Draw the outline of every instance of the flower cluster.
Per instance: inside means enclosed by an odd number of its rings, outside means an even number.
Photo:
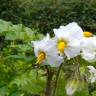
[[[68,61],[69,59],[70,61],[70,59],[75,57],[79,55],[85,60],[89,62],[95,62],[96,60],[96,36],[94,35],[90,32],[84,32],[80,26],[75,22],[72,22],[65,26],[59,26],[61,27],[57,29],[53,29],[54,33],[55,36],[52,38],[50,38],[49,34],[45,35],[47,36],[45,37],[40,41],[32,41],[32,42],[34,46],[34,50],[36,58],[37,56],[37,60],[36,64],[50,65],[52,67],[59,67],[64,61],[66,57]],[[91,74],[91,78],[90,76],[91,82],[94,82],[96,79],[96,69],[94,67],[90,66],[88,66],[89,71]],[[66,87],[67,93],[71,93],[73,94],[71,90],[73,89],[70,87]],[[72,86],[75,84],[71,83],[73,84]]]
[[[66,56],[68,60],[69,59],[73,58],[79,55],[80,55],[86,60],[90,62],[92,62],[96,61],[96,36],[89,32],[83,32],[83,31],[80,26],[77,25],[77,23],[73,22],[65,26],[59,26],[61,27],[57,29],[53,29],[55,36],[54,38],[50,38],[49,34],[47,34],[47,35],[43,40],[39,41],[32,41],[34,45],[34,51],[37,58],[37,63],[42,64],[40,63],[47,64],[48,64],[53,67],[53,66],[55,67],[60,65],[63,61],[63,56]]]

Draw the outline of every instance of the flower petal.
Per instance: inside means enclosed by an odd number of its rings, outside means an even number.
[[[47,34],[46,37],[43,38],[43,40],[38,41],[40,40],[36,41],[32,41],[34,47],[34,51],[36,58],[38,55],[39,50],[43,50],[46,45],[46,42],[48,42],[50,38],[49,34]]]
[[[96,79],[96,77],[94,77],[91,79],[91,83],[94,83]]]
[[[71,47],[66,49],[65,48],[65,53],[68,59],[70,59],[79,55],[80,53],[80,48],[78,47]]]
[[[70,34],[70,36],[69,37],[77,39],[76,38],[79,40],[83,38],[83,31],[79,25],[75,22],[71,22],[73,23],[68,23],[70,24],[66,25],[66,28]]]
[[[66,38],[70,35],[69,34],[67,31],[65,26],[59,26],[61,27],[57,29],[53,29],[54,33],[57,38]]]
[[[96,60],[96,54],[92,52],[84,51],[81,53],[82,58],[89,62],[95,62]]]
[[[52,67],[58,67],[62,64],[63,60],[63,57],[57,56],[49,56],[51,57],[47,57],[46,62]]]
[[[93,62],[96,61],[96,37],[88,37],[90,38],[86,38],[82,39],[81,43],[82,49],[81,55],[83,59],[84,59],[89,62]]]
[[[58,41],[62,40],[63,42],[63,40],[66,41],[67,45],[66,43],[67,47],[65,49],[64,47],[64,52],[65,54],[68,58],[69,59],[74,57],[80,54],[80,48],[81,50],[80,43],[80,42],[83,37],[83,30],[79,27],[77,23],[74,22],[70,23],[68,25],[64,26],[60,26],[60,28],[56,29],[54,29],[55,39],[58,44]]]
[[[90,73],[92,73],[96,72],[96,69],[92,66],[91,65],[86,67],[88,68]]]

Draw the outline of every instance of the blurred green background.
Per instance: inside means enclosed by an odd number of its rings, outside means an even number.
[[[51,33],[53,28],[59,27],[61,25],[65,25],[69,23],[70,22],[74,21],[78,23],[83,29],[85,31],[90,31],[94,33],[95,33],[96,29],[96,0],[0,0],[0,18],[9,21],[11,21],[16,24],[18,23],[22,23],[26,26],[33,28],[33,27],[37,29],[38,27],[39,32],[46,34],[48,32],[50,32]]]
[[[53,34],[53,28],[57,28],[61,25],[65,25],[69,23],[74,21],[78,23],[83,29],[85,31],[90,31],[94,33],[96,32],[96,0],[0,0],[0,96],[43,96],[46,84],[46,76],[44,76],[45,72],[45,68],[41,66],[39,70],[39,75],[37,79],[37,72],[34,66],[35,61],[36,63],[36,58],[34,54],[33,47],[31,41],[43,38],[43,34],[49,33]],[[81,87],[82,83],[80,80],[80,93],[78,90],[74,96],[96,96],[96,83],[95,85],[87,86],[84,85],[84,89]],[[66,96],[65,90],[64,85],[65,87],[65,81],[69,80],[65,80],[64,76],[65,72],[63,75],[61,74],[58,82],[59,82],[56,94],[56,96]],[[80,61],[82,62],[81,67],[85,68],[89,63],[85,63],[84,61]],[[71,68],[70,66],[70,70],[72,68],[75,66],[73,64]],[[96,62],[92,65],[96,66]],[[68,69],[69,75],[71,73]]]

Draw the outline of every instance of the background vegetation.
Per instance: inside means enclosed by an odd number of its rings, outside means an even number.
[[[38,27],[39,31],[45,34],[47,32],[51,32],[53,28],[59,27],[61,25],[65,25],[69,23],[70,22],[74,21],[78,23],[85,31],[89,31],[94,32],[96,31],[96,0],[0,0],[0,5],[1,3],[0,10],[0,18],[5,19],[3,20],[11,21],[16,24],[18,23],[22,23],[26,26],[30,27],[31,28],[35,27],[37,29]]]
[[[45,69],[43,66],[39,71],[38,78],[36,78],[37,76],[37,71],[33,69],[35,69],[34,62],[35,64],[35,59],[33,51],[33,47],[31,43],[32,40],[36,40],[41,38],[44,36],[40,33],[46,34],[47,32],[51,33],[53,28],[59,27],[61,25],[65,25],[70,22],[75,21],[86,31],[90,31],[94,33],[96,32],[96,0],[0,0],[0,19],[4,19],[0,20],[0,96],[43,96],[43,92],[45,88],[46,79],[44,73],[45,75]],[[96,96],[96,86],[92,85],[87,88],[87,87],[82,91],[76,93],[75,96]],[[59,84],[57,89],[56,96],[66,96],[65,93],[65,87],[64,89],[65,84],[64,73],[63,76],[61,71],[61,75],[59,80]],[[11,21],[12,22],[5,22],[7,21]],[[7,20],[5,21],[4,22],[3,20]]]

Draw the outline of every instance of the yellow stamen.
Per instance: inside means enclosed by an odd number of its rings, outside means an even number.
[[[46,56],[45,52],[40,52],[38,55],[36,64],[41,64],[45,58]]]
[[[86,32],[88,31],[84,32],[83,31],[84,37],[92,37],[94,35],[90,32]]]
[[[65,41],[59,41],[57,45],[57,47],[60,53],[64,53],[64,50],[67,46],[67,42]]]

